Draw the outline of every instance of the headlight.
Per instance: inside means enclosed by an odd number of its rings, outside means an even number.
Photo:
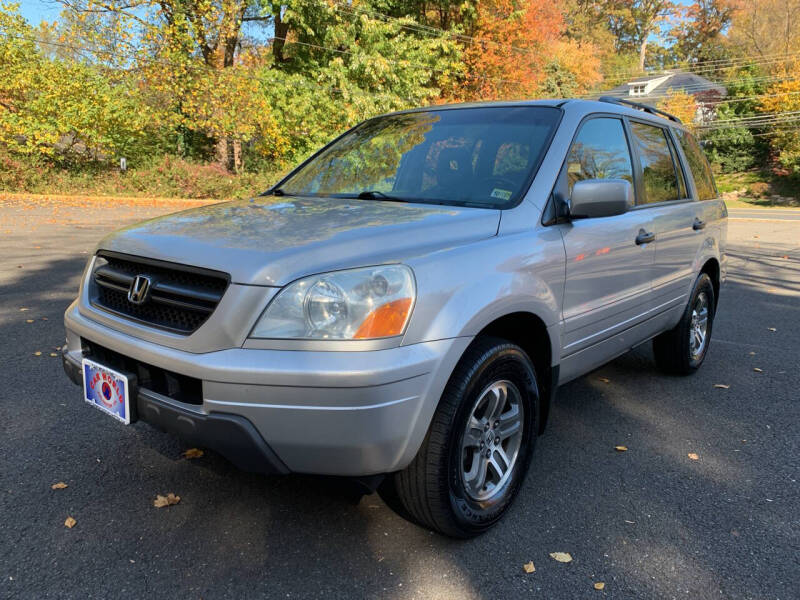
[[[402,335],[408,321],[415,298],[414,278],[410,268],[403,265],[385,265],[321,274],[301,279],[284,288],[269,305],[255,326],[250,337],[257,338],[302,339],[372,339]]]

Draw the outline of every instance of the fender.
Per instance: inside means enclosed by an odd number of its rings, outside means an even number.
[[[519,312],[531,313],[541,319],[550,332],[558,330],[565,277],[563,241],[558,231],[548,228],[540,228],[508,235],[503,235],[465,246],[431,254],[411,262],[417,280],[418,298],[403,344],[459,337],[473,337],[496,319],[509,314]],[[560,337],[551,335],[551,357],[560,357]]]

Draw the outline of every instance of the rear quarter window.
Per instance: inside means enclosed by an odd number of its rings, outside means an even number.
[[[694,180],[699,200],[707,200],[716,198],[718,195],[710,166],[700,146],[694,137],[690,134],[682,130],[676,129],[675,132],[684,154],[690,171]]]

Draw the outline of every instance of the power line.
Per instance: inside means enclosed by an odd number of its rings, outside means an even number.
[[[699,76],[725,69],[752,66],[765,66],[772,63],[787,62],[795,58],[800,58],[800,51],[772,56],[756,57],[746,57],[726,59],[716,65],[709,66],[703,63],[694,68],[687,68],[668,66],[661,67],[657,72],[617,71],[612,71],[607,81],[617,81],[619,85],[626,80],[635,81],[639,78],[654,78],[660,75],[677,74],[694,74]]]
[[[720,123],[737,122],[762,119],[773,117],[779,117],[791,115],[800,115],[800,110],[793,111],[769,112],[761,113],[757,115],[718,120],[714,123]]]

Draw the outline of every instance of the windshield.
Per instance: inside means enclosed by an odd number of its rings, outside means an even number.
[[[524,106],[520,107],[496,107],[435,110],[392,115],[366,121],[343,136],[280,184],[278,193],[288,195],[319,196],[450,204],[503,208],[513,206],[527,189],[546,150],[561,113],[557,108]]]

